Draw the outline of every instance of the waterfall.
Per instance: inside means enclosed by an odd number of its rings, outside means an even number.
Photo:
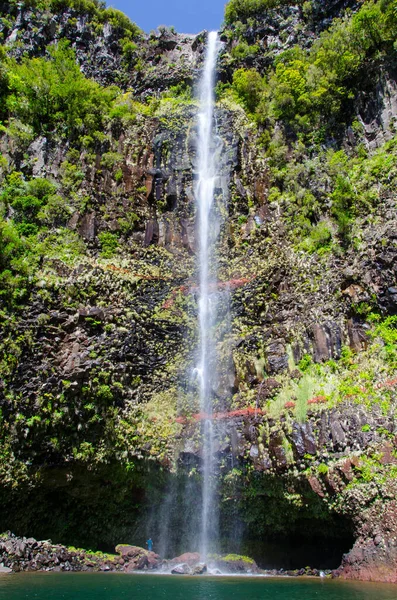
[[[228,166],[222,165],[223,145],[222,136],[217,134],[215,123],[215,106],[214,91],[217,57],[221,47],[217,32],[211,32],[208,36],[204,65],[198,87],[197,97],[199,106],[196,124],[196,154],[194,170],[197,232],[197,277],[192,289],[199,292],[197,326],[198,348],[189,357],[188,373],[191,407],[197,412],[197,399],[200,406],[200,439],[195,438],[191,446],[197,450],[197,441],[200,445],[201,461],[199,479],[186,472],[187,464],[182,461],[175,462],[175,473],[164,491],[164,498],[160,506],[155,507],[146,532],[147,536],[158,536],[158,549],[161,555],[169,557],[176,552],[199,551],[202,562],[207,562],[209,551],[216,552],[219,535],[219,510],[216,498],[218,490],[216,454],[220,427],[218,423],[215,432],[213,421],[213,397],[221,382],[220,372],[222,362],[217,354],[217,347],[225,341],[225,326],[218,331],[221,322],[228,323],[229,315],[228,291],[219,292],[217,251],[222,242],[222,225],[224,221],[229,184]],[[216,197],[221,194],[222,202],[215,202]],[[196,470],[197,464],[194,459],[191,466]]]
[[[215,184],[217,172],[214,132],[214,95],[215,73],[219,44],[217,32],[209,33],[204,67],[199,87],[200,110],[198,117],[198,156],[196,193],[198,216],[199,258],[199,304],[198,317],[199,339],[199,362],[195,371],[199,379],[200,389],[200,408],[203,416],[202,425],[202,498],[200,542],[200,554],[203,561],[207,559],[209,539],[215,535],[217,530],[217,522],[214,498],[215,493],[213,472],[214,468],[214,435],[212,415],[212,391],[216,369],[215,344],[210,333],[215,325],[216,301],[216,294],[209,294],[214,289],[211,285],[211,260],[213,256],[216,233],[216,219],[212,209],[214,202]]]

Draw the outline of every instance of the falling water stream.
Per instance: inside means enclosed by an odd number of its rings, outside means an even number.
[[[211,272],[211,260],[214,253],[215,236],[214,231],[215,218],[212,210],[214,202],[215,184],[217,173],[216,148],[214,132],[214,88],[216,63],[219,50],[219,42],[217,32],[209,33],[204,67],[199,88],[200,111],[198,118],[198,160],[196,197],[198,209],[199,241],[199,313],[198,317],[199,335],[199,363],[196,369],[200,385],[200,409],[204,417],[202,423],[202,457],[203,461],[202,474],[203,479],[202,492],[202,504],[200,542],[200,554],[203,561],[207,559],[209,539],[216,529],[216,513],[214,505],[214,487],[213,483],[214,459],[214,436],[212,416],[212,396],[213,378],[216,371],[215,345],[211,335],[214,324],[214,316],[216,312],[215,301],[210,294]]]

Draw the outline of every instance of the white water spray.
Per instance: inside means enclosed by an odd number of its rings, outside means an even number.
[[[212,386],[215,369],[214,342],[211,333],[214,323],[215,306],[210,297],[210,274],[211,258],[214,252],[214,224],[216,220],[212,209],[214,202],[215,183],[217,172],[215,144],[213,128],[214,116],[214,91],[216,63],[220,45],[216,31],[209,34],[204,67],[199,89],[200,110],[198,118],[198,179],[196,193],[198,208],[199,234],[199,326],[200,358],[196,371],[200,385],[200,407],[203,414],[202,428],[203,444],[203,477],[200,543],[200,554],[203,561],[207,560],[209,538],[216,532],[216,513],[214,505],[214,487],[213,482],[214,460],[214,436],[212,416]]]

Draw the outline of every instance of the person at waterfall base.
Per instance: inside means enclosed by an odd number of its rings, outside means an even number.
[[[149,552],[152,552],[153,548],[153,543],[151,538],[149,538],[146,543]]]

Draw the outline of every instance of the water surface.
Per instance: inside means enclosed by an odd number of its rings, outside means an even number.
[[[355,583],[339,581],[319,580],[219,577],[191,577],[109,574],[91,574],[40,573],[36,574],[20,574],[0,576],[0,600],[185,600],[397,600],[397,586]]]

